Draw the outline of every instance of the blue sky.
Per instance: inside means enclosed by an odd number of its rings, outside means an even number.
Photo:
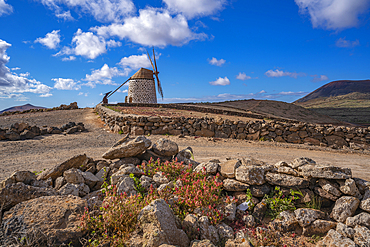
[[[158,103],[179,102],[219,101],[242,99],[270,99],[291,102],[333,80],[348,79],[370,79],[370,0],[261,0],[257,1],[239,0],[28,0],[0,0],[0,110],[9,107],[29,103],[40,106],[51,107],[76,101],[80,107],[92,107],[101,101],[103,93],[113,90],[132,75],[141,67],[151,68],[144,49],[155,47],[160,78],[165,99],[158,98]],[[125,86],[110,98],[110,102],[123,102],[129,88]]]

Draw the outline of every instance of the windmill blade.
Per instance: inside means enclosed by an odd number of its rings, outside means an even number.
[[[153,48],[153,55],[155,67],[155,71],[157,75],[159,73],[157,67],[155,55],[154,46]]]
[[[160,81],[159,80],[157,72],[155,75],[157,79],[157,83],[158,91],[162,98],[163,100],[163,92]]]
[[[147,51],[147,55],[149,59],[153,69],[154,72],[155,70],[153,63],[149,54],[148,50],[145,51]]]

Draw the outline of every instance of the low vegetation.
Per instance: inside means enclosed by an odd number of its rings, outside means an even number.
[[[174,183],[173,189],[168,187],[159,192],[152,185],[148,191],[142,187],[138,178],[131,174],[130,177],[134,179],[137,195],[117,194],[117,186],[110,186],[107,182],[103,185],[105,196],[104,202],[102,206],[96,210],[90,212],[87,208],[81,218],[81,227],[89,232],[88,242],[87,246],[98,246],[103,243],[108,243],[112,246],[125,246],[125,242],[129,239],[131,235],[137,228],[137,218],[141,209],[150,204],[153,200],[160,199],[164,199],[171,207],[176,215],[183,220],[187,214],[193,214],[198,208],[202,209],[196,213],[209,217],[211,224],[215,225],[225,220],[227,215],[225,215],[225,206],[230,203],[237,203],[236,199],[225,194],[222,190],[223,184],[219,178],[219,174],[212,177],[208,177],[205,170],[198,173],[192,171],[191,166],[185,166],[181,163],[175,160],[171,162],[163,162],[151,160],[148,164],[143,163],[137,167],[144,171],[143,175],[152,176],[158,172],[162,172],[168,179]],[[258,227],[246,228],[242,220],[243,215],[251,214],[254,206],[250,189],[246,193],[246,201],[250,201],[249,208],[244,214],[239,210],[236,216],[236,220],[232,222],[226,220],[229,225],[236,231],[241,230],[247,234],[254,246],[263,246],[267,245],[284,246],[291,240],[291,237],[280,238],[278,234],[273,234],[262,231],[261,229],[265,229],[262,223]],[[266,213],[266,217],[274,219],[283,211],[296,209],[295,201],[303,194],[298,191],[291,190],[289,196],[285,196],[278,186],[270,195],[266,195],[265,199],[268,209]]]

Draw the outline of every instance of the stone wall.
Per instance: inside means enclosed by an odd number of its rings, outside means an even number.
[[[101,105],[97,105],[96,110],[100,117],[112,131],[125,134],[129,133],[133,135],[146,135],[150,134],[159,135],[167,134],[176,135],[197,136],[221,138],[229,138],[247,140],[273,141],[277,142],[301,144],[307,144],[335,148],[350,148],[360,150],[370,150],[370,127],[366,128],[314,124],[291,121],[284,121],[276,119],[269,121],[262,120],[240,121],[236,122],[230,120],[225,117],[212,118],[176,117],[142,116],[118,113]]]

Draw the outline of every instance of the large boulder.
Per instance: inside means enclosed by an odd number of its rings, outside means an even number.
[[[163,199],[159,199],[152,202],[141,210],[138,217],[138,221],[139,227],[143,234],[140,238],[142,244],[146,246],[158,247],[163,244],[167,244],[174,245],[182,247],[188,247],[190,243],[189,239],[185,232],[177,227],[175,217],[172,211]],[[136,242],[140,242],[137,239]]]
[[[340,198],[336,201],[336,202],[330,216],[335,220],[342,223],[345,222],[348,217],[352,217],[354,214],[360,203],[360,200],[354,197],[348,196],[344,196]]]
[[[143,136],[139,136],[134,139],[126,142],[125,142],[119,146],[110,149],[105,153],[102,156],[103,158],[112,160],[115,159],[119,159],[129,157],[133,157],[142,153],[146,150],[151,146],[151,141],[145,137]]]
[[[298,167],[298,168],[299,175],[309,178],[314,178],[335,179],[347,179],[352,177],[352,174],[351,169],[347,168],[336,167],[328,165],[316,165],[309,164]]]
[[[268,172],[266,175],[266,181],[268,181],[268,183],[272,185],[276,185],[291,188],[297,188],[301,189],[309,187],[310,183],[311,182],[307,179],[302,178],[289,175],[285,174],[273,173]]]
[[[160,139],[154,143],[152,148],[154,153],[155,153],[160,156],[173,156],[177,154],[179,150],[178,145],[174,142],[170,140],[163,138]]]
[[[20,203],[4,214],[1,227],[3,233],[2,246],[15,246],[17,240],[23,240],[32,241],[29,246],[60,246],[62,245],[81,246],[79,239],[85,234],[80,227],[80,218],[79,216],[87,205],[85,200],[74,196],[45,196]]]
[[[63,175],[64,172],[72,168],[78,168],[88,159],[85,154],[81,155],[78,155],[71,158],[66,161],[51,168],[43,172],[39,175],[38,175],[37,179],[41,180],[45,180],[49,178],[51,178],[54,180],[59,177]]]
[[[47,196],[57,195],[58,194],[54,189],[50,188],[36,187],[28,185],[26,185],[22,182],[18,182],[18,183],[6,185],[3,189],[0,190],[0,205],[2,205],[3,209],[3,210],[7,210],[21,202],[36,198],[38,197]]]

